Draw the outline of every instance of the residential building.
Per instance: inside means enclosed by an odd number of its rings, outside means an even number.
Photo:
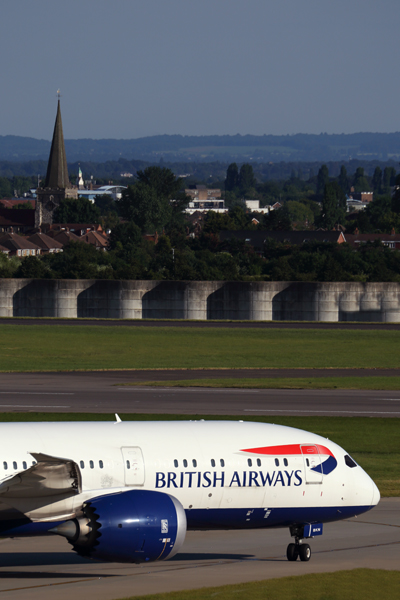
[[[93,204],[95,201],[95,196],[109,195],[114,201],[121,199],[123,191],[128,188],[127,186],[105,185],[103,186],[92,186],[91,189],[79,189],[78,193],[78,197],[83,198],[88,198]]]
[[[71,241],[77,242],[82,241],[79,236],[78,236],[71,232],[67,230],[61,230],[63,231],[57,230],[50,230],[46,232],[48,236],[54,239],[64,246],[68,244]]]
[[[251,212],[256,212],[262,214],[268,214],[272,208],[268,206],[263,208],[260,207],[260,201],[258,200],[244,200],[245,204],[247,210]]]
[[[369,242],[373,242],[379,240],[381,241],[383,245],[391,249],[400,249],[400,234],[396,234],[394,229],[391,234],[379,233],[365,234],[361,234],[357,232],[353,234],[345,234],[346,241],[355,248],[359,248],[360,246],[365,244]]]
[[[36,256],[41,254],[41,248],[34,243],[16,233],[7,233],[0,236],[0,245],[8,249],[10,256],[26,257],[27,256]]]
[[[89,231],[89,232],[79,237],[79,240],[95,246],[96,249],[106,251],[108,248],[108,237],[102,233],[95,231]]]
[[[32,235],[27,238],[29,242],[32,242],[41,248],[41,254],[54,253],[63,252],[63,246],[60,242],[53,238],[41,232],[39,232]]]
[[[206,201],[210,199],[216,199],[221,198],[221,189],[209,189],[204,185],[193,185],[185,189],[185,194],[189,196],[194,200],[199,201]]]
[[[364,203],[369,203],[373,201],[373,192],[354,192],[353,190],[349,192],[348,198],[353,200],[357,200]]]
[[[59,232],[62,231],[69,231],[73,233],[78,236],[86,235],[90,231],[94,231],[104,234],[101,224],[85,223],[54,223],[50,225],[43,225],[42,230],[49,235],[53,235],[48,232],[53,231]]]

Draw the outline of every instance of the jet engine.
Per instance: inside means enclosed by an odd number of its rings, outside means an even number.
[[[116,562],[138,563],[169,559],[177,553],[184,542],[186,531],[186,517],[184,509],[180,502],[172,496],[161,492],[133,489],[127,491],[96,497],[84,503],[82,517],[68,521],[53,529],[53,532],[65,536],[79,555],[90,558]]]

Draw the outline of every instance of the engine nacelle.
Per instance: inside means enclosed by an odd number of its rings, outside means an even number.
[[[186,515],[183,507],[177,499],[167,494],[160,492],[135,489],[98,497],[86,502],[83,507],[84,517],[67,522],[55,531],[67,537],[75,550],[82,556],[107,561],[138,563],[169,559],[177,553],[184,542],[186,531]]]

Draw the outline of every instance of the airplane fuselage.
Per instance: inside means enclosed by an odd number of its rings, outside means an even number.
[[[191,422],[51,423],[0,424],[1,446],[0,472],[3,488],[9,477],[27,469],[35,462],[34,453],[69,459],[77,465],[81,479],[80,489],[73,495],[49,495],[44,502],[20,494],[16,498],[10,490],[5,498],[0,497],[0,516],[3,531],[7,530],[7,520],[15,509],[34,522],[53,522],[79,515],[82,503],[93,497],[127,489],[143,489],[163,492],[176,497],[185,509],[188,529],[273,527],[287,526],[295,522],[324,522],[338,520],[367,511],[379,501],[379,492],[370,478],[358,465],[348,466],[345,451],[334,443],[309,432],[275,425],[228,421],[195,421]]]

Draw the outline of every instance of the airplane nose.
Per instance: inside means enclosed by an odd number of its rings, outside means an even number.
[[[378,488],[375,483],[371,480],[372,482],[373,491],[372,498],[372,506],[376,506],[379,503],[380,499],[380,492]]]

